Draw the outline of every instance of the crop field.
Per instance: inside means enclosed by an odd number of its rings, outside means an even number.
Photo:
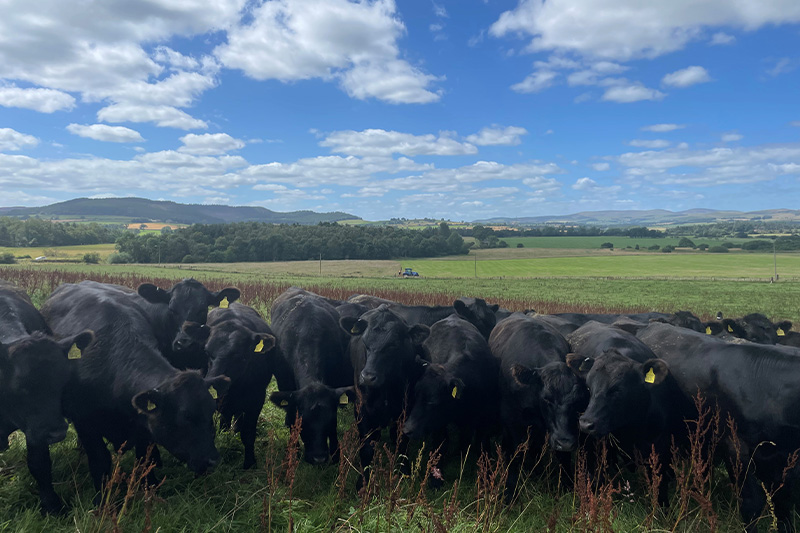
[[[69,246],[47,247],[0,247],[0,253],[8,252],[13,253],[15,257],[30,256],[31,260],[41,256],[45,256],[49,259],[62,260],[79,260],[83,258],[84,254],[91,253],[97,253],[103,260],[116,251],[113,243],[107,244],[85,245]],[[26,261],[26,259],[20,259],[20,261]]]
[[[744,528],[738,518],[735,490],[722,469],[706,481],[690,478],[675,486],[668,509],[652,505],[652,491],[639,473],[607,467],[608,483],[592,484],[580,460],[575,465],[576,486],[570,491],[556,474],[549,453],[531,449],[525,477],[511,505],[504,505],[502,487],[508,466],[492,452],[477,466],[478,452],[470,450],[465,458],[455,449],[450,463],[437,465],[426,448],[411,447],[412,476],[402,477],[394,465],[394,444],[384,440],[377,455],[372,485],[359,496],[354,490],[358,462],[352,412],[343,410],[339,425],[344,456],[338,465],[316,467],[296,461],[297,449],[290,431],[283,426],[283,412],[269,403],[262,413],[256,447],[257,468],[241,471],[243,451],[237,435],[222,431],[216,437],[222,463],[210,474],[198,478],[166,452],[158,476],[164,483],[155,491],[139,488],[137,474],[119,477],[105,490],[115,502],[95,510],[86,458],[77,448],[75,433],[52,448],[56,490],[72,508],[62,517],[40,517],[36,487],[25,466],[24,438],[15,433],[9,450],[0,454],[0,532],[56,531],[71,532],[130,531],[398,532],[615,531],[735,531]],[[0,278],[14,281],[29,291],[38,307],[59,283],[92,279],[134,287],[147,280],[167,289],[176,280],[193,275],[213,290],[236,285],[242,292],[242,301],[268,316],[272,299],[293,284],[338,299],[363,291],[410,304],[449,304],[458,296],[479,296],[513,310],[609,312],[688,309],[707,319],[721,309],[729,317],[759,310],[774,319],[800,320],[800,283],[787,279],[800,276],[800,257],[778,255],[781,282],[737,281],[716,276],[713,268],[736,270],[730,278],[759,277],[760,261],[767,263],[765,276],[770,275],[772,255],[740,254],[712,256],[716,263],[683,263],[707,256],[666,254],[662,255],[529,259],[522,262],[559,264],[568,275],[542,269],[540,274],[513,274],[514,261],[478,260],[479,277],[472,277],[473,260],[407,262],[425,276],[420,279],[397,279],[398,262],[322,262],[323,275],[319,276],[319,262],[174,266],[112,265],[14,265],[0,268]],[[646,264],[672,278],[700,277],[704,279],[632,279],[625,275],[640,277],[642,273],[624,262],[629,259],[666,261]],[[445,483],[441,490],[427,489],[425,479],[440,466]],[[118,460],[122,472],[133,472],[133,458],[131,453]],[[767,509],[760,521],[761,530],[768,532],[771,518]],[[617,266],[598,266],[597,260],[617,261]]]

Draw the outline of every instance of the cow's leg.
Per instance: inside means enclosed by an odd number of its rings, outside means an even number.
[[[748,533],[754,533],[758,530],[756,521],[760,517],[766,503],[766,497],[762,488],[756,477],[753,473],[748,473],[743,480],[741,488],[741,500],[740,511],[742,519]]]
[[[36,445],[27,440],[27,462],[30,473],[36,482],[38,487],[42,514],[58,514],[64,512],[64,506],[61,500],[55,491],[52,482],[52,462],[48,445]]]
[[[516,491],[522,465],[522,457],[517,452],[517,448],[529,438],[529,433],[526,429],[516,425],[506,426],[503,439],[503,452],[505,456],[508,470],[505,491],[505,502],[510,503]]]
[[[244,412],[239,421],[238,426],[240,433],[240,438],[244,448],[244,456],[243,469],[248,469],[253,467],[256,463],[254,448],[259,414],[260,410],[249,409]]]
[[[356,486],[356,490],[359,491],[369,483],[370,474],[369,467],[371,466],[374,455],[374,447],[376,442],[380,437],[380,429],[371,427],[372,425],[365,422],[363,418],[358,424],[359,435],[362,442],[362,445],[359,451],[359,457],[362,471],[362,475],[357,479]]]
[[[101,434],[89,424],[82,424],[75,421],[75,428],[86,452],[89,467],[94,487],[97,493],[93,501],[95,505],[101,505],[103,497],[103,492],[106,483],[109,478],[111,470],[111,457],[107,446]]]

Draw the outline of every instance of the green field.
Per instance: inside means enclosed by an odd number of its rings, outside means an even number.
[[[662,248],[667,245],[677,246],[681,237],[647,238],[635,238],[620,236],[615,237],[607,236],[596,237],[592,236],[583,237],[577,236],[548,236],[544,237],[504,237],[500,239],[506,241],[513,249],[520,243],[527,248],[589,249],[599,248],[602,243],[611,242],[615,248],[625,248],[629,246],[633,248],[637,245],[644,249],[650,246],[658,245]],[[746,242],[750,239],[741,239],[731,238],[725,239],[691,238],[696,245],[703,243],[713,246],[726,242],[739,243]]]
[[[42,256],[46,256],[50,259],[59,260],[66,260],[82,259],[85,253],[96,253],[100,255],[101,259],[105,259],[116,251],[114,243],[105,244],[49,247],[0,247],[0,253],[11,252],[15,257],[30,256],[30,260]],[[19,261],[27,261],[23,259]]]

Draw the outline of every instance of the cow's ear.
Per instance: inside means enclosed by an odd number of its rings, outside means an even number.
[[[722,333],[725,329],[722,323],[714,321],[704,323],[705,333],[709,335],[718,335]]]
[[[190,321],[185,321],[181,327],[181,331],[195,341],[199,341],[205,343],[208,339],[210,335],[210,328],[205,325]]]
[[[472,312],[462,300],[458,299],[453,302],[453,306],[457,314],[463,317],[467,317],[467,318],[472,316]]]
[[[533,386],[541,384],[541,379],[537,370],[520,364],[514,364],[511,369],[512,376],[517,384],[525,386]]]
[[[722,324],[725,331],[737,337],[744,338],[746,337],[746,332],[739,321],[734,319],[729,319],[725,318],[727,319],[723,319]]]
[[[791,321],[783,321],[776,324],[776,332],[778,336],[785,336],[787,332],[791,331],[792,325],[793,325]]]
[[[276,340],[273,335],[265,333],[254,333],[251,337],[251,342],[252,352],[258,354],[266,354],[276,346]]]
[[[269,398],[272,403],[277,406],[287,411],[295,411],[295,391],[278,391],[272,393]]]
[[[661,359],[650,359],[643,364],[642,368],[644,383],[655,385],[662,383],[669,373],[669,369],[666,362]]]
[[[235,288],[225,288],[218,292],[212,293],[209,305],[215,306],[219,306],[222,301],[225,300],[229,303],[233,302],[240,298],[240,291]]]
[[[421,324],[416,324],[409,329],[409,336],[411,340],[414,345],[422,345],[427,338],[430,334],[430,329],[428,326]]]
[[[493,304],[489,306],[489,310],[494,313],[496,313],[499,309],[499,304]]]
[[[458,378],[451,378],[449,382],[450,393],[452,398],[458,400],[462,398],[463,391],[465,386],[463,381]]]
[[[349,386],[347,387],[342,387],[333,389],[334,394],[340,407],[343,407],[347,405],[351,402],[357,401],[357,393],[354,386]]]
[[[356,317],[341,317],[340,320],[340,327],[349,334],[355,336],[362,335],[366,331],[368,324],[366,321]]]
[[[150,283],[142,283],[137,289],[137,293],[146,300],[151,303],[158,304],[169,304],[171,297],[171,291],[166,291]]]
[[[219,396],[225,395],[229,390],[231,382],[230,378],[224,375],[222,375],[212,378],[206,378],[204,381],[208,388],[211,395],[215,399]]]
[[[595,360],[590,357],[585,357],[575,353],[571,353],[566,355],[566,363],[573,373],[580,378],[585,379],[592,367]]]
[[[77,359],[81,358],[82,352],[94,341],[95,337],[94,332],[90,330],[85,330],[79,334],[61,339],[58,344],[68,358],[73,359]]]
[[[157,389],[152,389],[136,394],[131,401],[133,406],[138,412],[147,415],[151,415],[156,414],[160,411],[162,398],[162,393]]]

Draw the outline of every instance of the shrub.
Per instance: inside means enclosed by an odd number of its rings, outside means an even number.
[[[709,247],[709,245],[705,243],[701,243],[696,247],[700,250],[707,250]]]
[[[665,245],[661,250],[662,253],[670,253],[674,251],[675,249],[675,247],[671,245]]]
[[[635,250],[639,250],[640,248],[639,244],[636,244],[634,248]]]
[[[115,253],[110,255],[106,261],[110,264],[118,264],[133,263],[134,259],[129,253],[125,252]]]
[[[82,261],[88,264],[97,264],[100,262],[100,258],[99,254],[95,253],[86,253],[83,257]]]
[[[609,242],[605,242],[600,245],[601,250],[602,249],[613,249],[614,247],[613,243]]]
[[[516,246],[516,248],[524,248],[524,244],[522,243],[518,243]]]
[[[708,249],[708,252],[713,253],[729,253],[729,248],[724,246],[713,246]]]
[[[693,241],[687,237],[682,237],[684,238],[681,238],[677,246],[679,247],[686,248],[686,247],[690,248],[694,248],[696,247]]]
[[[660,249],[660,245],[653,245],[648,247],[648,250],[655,251],[659,250]]]
[[[0,264],[12,264],[16,263],[16,260],[13,253],[11,252],[3,252],[0,256]]]
[[[197,262],[194,257],[190,254],[188,254],[183,257],[181,262],[184,263],[193,263]]]
[[[727,242],[723,242],[720,246],[728,249],[737,247],[737,245],[731,242],[725,241]]]

